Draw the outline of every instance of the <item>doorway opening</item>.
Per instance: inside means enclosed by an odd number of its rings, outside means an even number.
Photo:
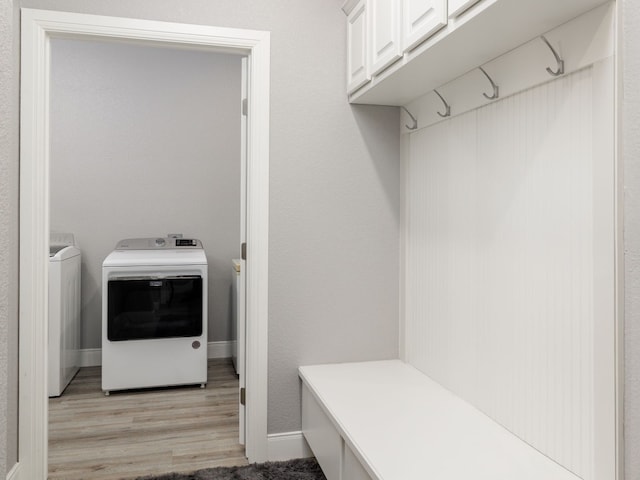
[[[70,321],[68,314],[60,327],[49,309],[49,470],[51,478],[96,477],[119,471],[131,476],[244,463],[244,432],[238,432],[245,409],[238,401],[238,384],[229,361],[233,344],[231,310],[232,259],[240,258],[244,218],[244,160],[241,146],[244,55],[122,42],[51,38],[49,214],[51,232],[69,232],[75,239],[82,267],[72,284],[81,287],[79,318]],[[64,266],[72,259],[50,262],[50,305],[64,302],[68,279],[56,290],[55,267]],[[154,238],[163,247],[137,249],[111,254],[117,242],[133,238]],[[136,255],[137,266],[112,266],[115,255]],[[185,247],[166,249],[173,241],[168,232],[178,245],[195,238],[202,248]],[[119,312],[104,325],[103,305]],[[65,380],[59,386],[51,379],[59,364]],[[109,277],[144,276],[148,279],[105,280],[103,273],[108,271]],[[160,389],[164,386],[188,385],[206,382],[206,390],[195,387]],[[207,264],[193,271],[196,252],[206,254],[197,261]],[[122,391],[106,400],[100,390],[111,390]],[[78,367],[83,368],[66,390],[66,382]],[[126,390],[150,386],[161,387],[144,392]],[[197,271],[198,281],[181,278]],[[236,372],[244,382],[244,371]],[[133,440],[137,448],[126,448]]]
[[[48,248],[50,225],[50,115],[51,41],[58,38],[85,40],[115,40],[133,44],[214,52],[246,56],[247,72],[246,175],[246,244],[247,260],[245,265],[246,291],[246,455],[251,463],[267,460],[267,438],[266,425],[267,389],[268,199],[269,130],[268,125],[269,99],[269,33],[265,32],[47,11],[22,9],[21,169],[20,222],[21,251],[20,258],[20,320],[19,471],[26,478],[47,478],[47,339]]]

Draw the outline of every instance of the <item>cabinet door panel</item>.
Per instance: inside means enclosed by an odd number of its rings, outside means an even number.
[[[383,0],[369,0],[369,17],[370,21],[369,30],[369,40],[371,55],[371,74],[375,75],[394,61],[402,56],[401,40],[400,35],[400,13],[401,3],[397,1]]]
[[[366,0],[361,0],[348,16],[348,80],[347,91],[351,93],[370,80],[368,64],[367,34],[366,13]]]
[[[341,480],[343,440],[306,385],[303,384],[302,393],[302,430],[305,438],[311,448],[327,479],[328,480]]]
[[[448,17],[453,18],[459,15],[465,11],[474,4],[480,0],[448,0]]]
[[[357,459],[349,447],[343,443],[344,450],[343,457],[342,480],[372,480],[372,479]]]
[[[403,47],[404,51],[412,49],[428,37],[446,25],[447,21],[447,4],[446,0],[404,0],[403,5]]]

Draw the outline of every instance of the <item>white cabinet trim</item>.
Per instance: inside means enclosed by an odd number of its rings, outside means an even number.
[[[403,36],[403,51],[410,51],[434,33],[446,26],[447,22],[447,0],[403,0],[402,34]],[[423,9],[416,18],[411,18],[411,5],[419,1],[422,3]]]
[[[448,7],[448,17],[453,18],[458,16],[473,6],[477,3],[483,0],[449,0]]]
[[[347,73],[348,77],[347,84],[347,90],[350,93],[355,91],[370,80],[369,53],[367,14],[367,0],[360,0],[357,5],[348,16],[347,22],[348,26],[347,39],[348,50]]]
[[[369,0],[369,10],[368,39],[369,49],[371,57],[370,62],[370,73],[373,75],[378,73],[398,59],[402,57],[401,34],[401,21],[402,15],[401,2],[385,0]],[[378,45],[379,33],[383,26],[388,28],[388,35],[383,39],[384,45]],[[380,11],[381,7],[387,8],[389,11]]]
[[[345,15],[349,15],[355,7],[357,4],[359,0],[347,0],[343,5],[342,9],[345,14]]]
[[[512,1],[496,0],[482,0],[460,15],[451,19],[446,26],[425,39],[409,52],[405,51],[403,58],[372,77],[368,85],[350,94],[350,103],[384,105],[404,105],[442,85],[483,65],[540,35],[601,5],[612,2],[605,0],[533,0]],[[500,31],[499,36],[494,33]]]

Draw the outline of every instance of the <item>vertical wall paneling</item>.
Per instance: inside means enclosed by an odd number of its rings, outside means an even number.
[[[398,354],[400,359],[406,362],[408,361],[407,352],[407,342],[405,341],[407,320],[406,311],[406,297],[405,292],[407,288],[406,283],[408,278],[409,258],[407,247],[408,233],[409,207],[408,196],[410,175],[409,177],[410,141],[410,135],[400,135],[400,192],[399,255],[399,319],[398,342]]]
[[[502,425],[585,480],[612,478],[614,394],[613,359],[614,305],[614,197],[612,63],[611,59],[434,125],[410,135],[406,201],[405,355],[406,360],[489,415]]]
[[[408,249],[406,311],[407,359],[441,383],[458,392],[463,392],[467,389],[477,390],[471,386],[477,378],[473,340],[477,333],[466,328],[475,310],[474,219],[475,185],[475,111],[425,129],[420,135],[411,135],[410,154]],[[420,152],[428,152],[430,156],[422,156]],[[447,321],[430,321],[440,319]]]

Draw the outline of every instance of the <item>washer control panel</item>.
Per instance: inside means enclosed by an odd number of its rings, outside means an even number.
[[[125,239],[118,242],[115,249],[118,250],[141,250],[190,249],[203,249],[202,244],[200,240],[194,239],[167,237],[156,237],[154,238],[143,238]]]

